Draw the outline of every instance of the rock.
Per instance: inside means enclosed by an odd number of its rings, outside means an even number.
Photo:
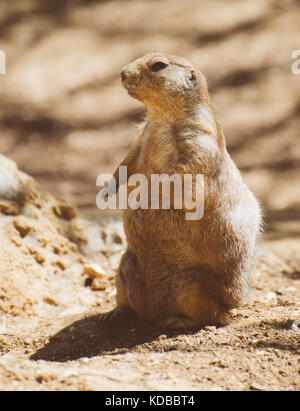
[[[14,218],[13,222],[15,227],[18,231],[19,232],[21,237],[24,238],[29,234],[32,229],[32,225],[30,220],[23,216],[18,216],[20,217]]]
[[[291,328],[295,333],[300,334],[300,320],[297,320],[293,322]]]
[[[61,202],[53,207],[53,210],[56,215],[61,218],[65,220],[70,221],[74,219],[77,215],[78,213],[76,207],[68,205],[68,204]]]
[[[216,331],[216,326],[206,326],[205,325],[204,330],[207,331],[213,332]]]
[[[20,212],[20,207],[18,203],[14,201],[10,200],[0,200],[0,213],[2,213],[6,215],[10,215],[15,216],[19,214]]]
[[[1,155],[0,162],[0,198],[8,200],[13,200],[18,198],[20,191],[20,187],[21,183],[17,168],[14,162],[2,156]]]
[[[105,275],[105,271],[100,265],[96,264],[89,264],[84,267],[84,273],[94,278],[98,278],[102,279]]]
[[[108,281],[104,280],[96,279],[97,278],[93,279],[91,286],[91,289],[94,291],[100,291],[98,290],[104,291],[109,288],[110,283]]]
[[[101,226],[78,218],[76,208],[53,196],[44,190],[29,176],[19,171],[13,162],[0,155],[0,290],[0,311],[7,315],[61,315],[75,310],[80,312],[99,305],[102,298],[107,300],[107,294],[104,290],[113,283],[109,274],[104,284],[94,284],[93,289],[85,286],[84,271],[90,276],[99,277],[107,273],[112,274],[107,260],[100,250],[103,245]],[[1,333],[5,332],[5,318],[0,317],[0,329]],[[75,231],[76,221],[80,226],[80,230]]]

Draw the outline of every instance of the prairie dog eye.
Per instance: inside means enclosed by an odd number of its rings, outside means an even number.
[[[155,63],[151,66],[151,71],[156,72],[157,72],[163,69],[168,66],[168,64],[161,61],[159,61]]]

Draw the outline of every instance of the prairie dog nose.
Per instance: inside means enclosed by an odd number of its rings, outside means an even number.
[[[120,73],[122,81],[124,81],[126,78],[126,74],[127,66],[125,66],[121,69]]]

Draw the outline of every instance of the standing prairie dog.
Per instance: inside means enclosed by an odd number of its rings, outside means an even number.
[[[162,328],[191,329],[210,324],[222,324],[231,309],[240,305],[247,294],[255,248],[256,237],[259,231],[261,218],[259,205],[254,196],[246,185],[226,149],[224,136],[211,105],[206,82],[203,75],[183,58],[161,53],[150,53],[124,67],[121,72],[122,81],[130,96],[142,102],[146,107],[148,116],[140,135],[120,165],[127,166],[128,174],[140,173],[150,179],[151,174],[186,175],[204,174],[204,215],[200,220],[187,221],[184,209],[128,209],[124,211],[124,224],[128,247],[122,258],[116,279],[118,309],[129,307],[143,320],[159,324]],[[114,175],[118,181],[118,169]]]

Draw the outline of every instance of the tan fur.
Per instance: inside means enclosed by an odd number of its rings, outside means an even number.
[[[148,117],[140,135],[121,164],[128,166],[128,174],[141,173],[149,178],[153,174],[205,174],[205,214],[200,221],[186,221],[185,210],[130,210],[124,210],[124,224],[129,248],[123,256],[117,277],[117,303],[119,307],[130,306],[141,319],[180,329],[199,327],[205,324],[217,324],[222,322],[230,309],[239,305],[247,294],[256,238],[260,225],[260,209],[256,200],[244,182],[226,150],[224,135],[212,109],[205,79],[202,74],[183,58],[155,52],[144,56],[125,67],[122,71],[123,83],[129,94],[146,105]],[[158,61],[166,62],[168,66],[157,72],[151,71],[151,66]],[[118,179],[118,169],[115,174]]]

